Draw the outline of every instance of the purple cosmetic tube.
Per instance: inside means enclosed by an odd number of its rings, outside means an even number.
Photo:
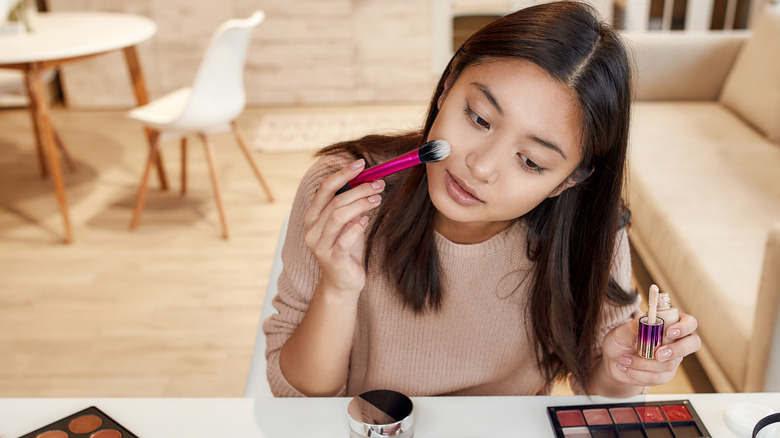
[[[638,347],[637,353],[639,356],[650,359],[654,359],[656,349],[661,345],[664,329],[664,323],[663,319],[656,317],[655,323],[653,324],[648,323],[648,316],[640,317],[639,324]]]

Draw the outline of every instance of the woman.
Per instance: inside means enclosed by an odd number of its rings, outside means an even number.
[[[630,262],[621,197],[627,148],[630,107],[630,73],[625,50],[615,33],[596,19],[591,7],[573,1],[533,6],[497,20],[475,34],[455,54],[436,87],[423,131],[396,136],[373,136],[328,147],[302,180],[291,215],[278,296],[273,302],[279,313],[265,323],[269,380],[275,395],[354,395],[370,389],[393,389],[411,395],[521,395],[549,393],[556,379],[569,377],[575,391],[610,396],[630,396],[671,379],[684,356],[699,349],[695,318],[686,314],[666,331],[674,342],[657,350],[658,361],[640,358],[635,351],[639,299],[630,290]],[[439,138],[451,142],[451,156],[336,195],[336,191],[366,168]]]

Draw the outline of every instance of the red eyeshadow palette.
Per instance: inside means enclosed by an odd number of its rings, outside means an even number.
[[[139,438],[96,407],[92,406],[83,410],[56,421],[48,425],[20,437],[21,438]]]
[[[689,400],[670,401],[565,406],[547,407],[548,413],[556,437],[561,438],[656,438],[711,437]]]

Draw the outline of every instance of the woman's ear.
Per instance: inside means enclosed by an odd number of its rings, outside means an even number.
[[[582,169],[578,168],[563,182],[551,192],[551,194],[547,197],[550,198],[560,195],[563,191],[580,183],[587,179],[593,172],[595,168],[591,167],[590,169]]]

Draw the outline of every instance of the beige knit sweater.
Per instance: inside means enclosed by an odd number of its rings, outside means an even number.
[[[382,273],[381,258],[374,255],[367,271],[367,282],[359,300],[357,323],[351,354],[348,381],[339,395],[351,396],[373,389],[392,389],[410,396],[445,395],[524,395],[547,394],[550,390],[535,362],[524,314],[529,291],[529,281],[524,281],[532,265],[526,256],[526,233],[523,225],[519,222],[484,242],[476,244],[456,244],[436,233],[436,242],[442,266],[444,298],[440,311],[418,315],[404,306],[394,287]],[[292,210],[282,255],[284,267],[279,282],[279,293],[272,303],[279,313],[267,319],[263,328],[267,338],[268,378],[275,396],[303,396],[286,381],[279,367],[279,351],[302,320],[320,274],[320,268],[303,240],[304,231],[302,217],[322,179],[349,163],[351,159],[345,154],[321,158],[307,173],[300,184]],[[605,303],[600,340],[610,329],[639,315],[638,302],[633,305],[621,307]],[[622,231],[612,273],[620,285],[629,289],[631,269],[628,240]],[[599,355],[600,343],[592,348]]]

